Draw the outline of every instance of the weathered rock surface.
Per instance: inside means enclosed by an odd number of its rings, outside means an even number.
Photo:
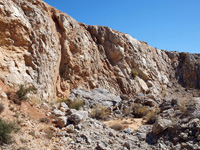
[[[53,128],[55,132],[59,131],[54,139],[57,143],[53,144],[55,149],[118,149],[199,149],[200,113],[199,97],[193,98],[185,105],[180,103],[174,99],[163,98],[169,94],[173,95],[175,90],[177,91],[181,90],[179,83],[187,89],[192,88],[200,89],[200,54],[194,54],[173,52],[169,52],[148,46],[146,42],[139,41],[127,34],[122,33],[103,26],[92,26],[79,23],[69,16],[50,6],[40,0],[1,0],[0,7],[0,80],[11,87],[17,88],[19,84],[27,84],[34,85],[38,97],[45,100],[53,100],[54,97],[67,97],[71,91],[70,99],[79,98],[85,101],[84,110],[77,111],[69,108],[65,103],[61,103],[59,107],[53,110],[54,117],[57,117],[55,121],[59,129]],[[130,108],[133,101],[148,106],[148,111],[155,107],[160,107],[159,118],[154,125],[143,125],[136,131],[132,132],[128,129],[121,132],[115,131],[99,121],[90,118],[88,114],[92,106],[99,103],[109,108],[113,107],[111,116],[122,117],[124,108]],[[3,90],[0,95],[1,99],[6,99],[6,95]],[[31,126],[31,122],[27,119],[23,126]],[[39,131],[35,136],[41,143]],[[27,139],[21,139],[22,143],[26,143]],[[37,128],[36,122],[32,128]],[[60,143],[60,147],[56,144]],[[34,147],[31,149],[38,149]]]
[[[108,90],[104,89],[96,88],[92,90],[91,91],[82,89],[76,89],[72,90],[70,95],[69,99],[73,100],[77,98],[82,100],[86,103],[84,104],[90,106],[93,106],[97,104],[100,104],[107,107],[111,107],[116,105],[120,103],[122,101],[120,97],[115,95],[111,93]]]
[[[173,104],[171,107],[169,107],[166,105],[161,105],[161,107],[165,107],[164,111],[161,112],[160,115],[163,118],[159,118],[153,126],[152,131],[148,133],[146,139],[147,143],[152,144],[158,148],[163,149],[191,149],[195,150],[200,149],[199,142],[199,135],[198,137],[200,125],[199,124],[200,122],[199,117],[200,113],[198,109],[199,105],[199,97],[196,97],[188,101],[186,105],[180,105],[174,104],[175,100],[172,100],[166,103],[171,104],[169,103]],[[193,107],[194,105],[194,109],[190,109]]]
[[[162,132],[167,129],[171,124],[172,126],[172,121],[171,120],[163,119],[159,118],[154,124],[152,129],[153,133],[157,135],[158,134]]]
[[[139,41],[127,34],[122,33],[103,26],[89,26],[78,22],[66,14],[61,12],[39,0],[30,1],[12,0],[2,0],[0,4],[0,33],[1,37],[0,42],[0,79],[5,83],[11,86],[15,87],[20,84],[32,84],[36,87],[38,96],[45,99],[51,98],[55,96],[67,96],[70,90],[80,87],[88,89],[99,88],[104,88],[118,95],[121,93],[131,96],[139,92],[151,92],[158,95],[166,86],[172,86],[168,81],[173,81],[177,78],[180,83],[188,87],[199,88],[200,73],[199,54],[194,54],[171,52],[156,49],[148,45],[144,42]],[[132,70],[136,70],[138,74],[135,78],[132,74]]]

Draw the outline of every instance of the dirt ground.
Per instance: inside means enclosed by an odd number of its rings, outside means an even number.
[[[112,126],[117,124],[123,126],[124,130],[125,128],[129,128],[133,131],[139,129],[139,128],[143,123],[143,119],[141,118],[127,118],[129,117],[125,118],[117,119],[107,121],[103,121],[103,123],[104,123],[110,127],[112,127]]]

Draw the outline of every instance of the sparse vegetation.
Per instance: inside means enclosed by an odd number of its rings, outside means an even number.
[[[68,99],[64,97],[62,98],[57,99],[57,101],[55,102],[60,103],[65,102],[65,104],[68,100]]]
[[[67,104],[69,108],[73,109],[80,110],[80,108],[84,106],[84,101],[79,99],[76,99],[72,100],[67,100]]]
[[[16,131],[19,129],[17,128],[16,128],[14,123],[6,121],[0,118],[0,145],[2,145],[2,144],[11,142],[11,135],[9,135],[13,132],[11,131]]]
[[[179,106],[179,110],[184,114],[188,113],[187,112],[187,105],[186,107],[187,102],[185,101],[181,101],[181,105]]]
[[[110,114],[110,110],[109,109],[105,107],[100,104],[98,104],[94,106],[92,112],[92,118],[101,119],[105,120],[106,119],[107,119]]]
[[[124,128],[124,126],[118,123],[112,125],[109,127],[117,131],[122,131]]]
[[[16,93],[12,91],[8,91],[7,93],[8,99],[12,100],[14,103],[20,105],[21,103],[21,101],[23,101],[27,100],[27,94],[35,89],[34,88],[33,86],[26,87],[25,85],[21,85],[20,84],[19,89]]]
[[[34,87],[32,86],[27,87],[23,85],[21,85],[20,84],[19,89],[16,93],[17,99],[20,99],[18,100],[22,101],[27,99],[27,97],[26,97],[29,92],[34,90]]]
[[[124,108],[124,115],[126,116],[130,114],[131,112],[129,108]]]
[[[147,107],[140,104],[133,104],[132,107],[133,111],[133,115],[135,115],[135,117],[140,117],[138,118],[146,116],[148,112],[148,111]]]
[[[138,71],[136,69],[132,69],[131,72],[133,78],[134,78],[138,75]]]
[[[0,112],[1,114],[4,110],[4,108],[3,104],[0,103]]]
[[[149,111],[146,116],[146,123],[149,124],[154,124],[158,117],[157,112],[151,111]]]

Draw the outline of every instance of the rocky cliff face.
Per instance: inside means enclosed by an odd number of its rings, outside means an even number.
[[[170,52],[157,49],[147,45],[147,43],[139,41],[127,34],[122,33],[103,26],[89,26],[78,22],[66,14],[61,12],[54,8],[39,0],[2,0],[0,4],[0,72],[1,70],[0,79],[5,83],[14,87],[20,84],[32,84],[36,87],[38,95],[44,99],[52,98],[56,96],[67,96],[70,90],[79,87],[90,89],[97,87],[104,88],[118,95],[121,93],[131,96],[141,91],[153,95],[157,95],[168,87],[177,87],[177,81],[187,87],[200,88],[200,54],[194,54]]]

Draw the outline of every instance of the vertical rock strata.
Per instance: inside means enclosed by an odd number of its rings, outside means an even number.
[[[90,89],[97,87],[108,89],[109,91],[117,94],[122,93],[131,96],[139,92],[149,92],[153,94],[157,94],[167,87],[171,87],[176,85],[176,80],[183,85],[187,87],[200,88],[200,66],[199,62],[200,54],[194,54],[171,52],[161,50],[148,46],[146,42],[139,41],[127,34],[122,33],[103,26],[89,26],[78,22],[66,14],[61,12],[54,8],[39,0],[2,0],[0,3],[0,43],[0,79],[5,83],[14,87],[20,84],[33,84],[36,88],[39,96],[44,99],[48,99],[57,96],[67,96],[67,93],[72,89],[79,87]],[[133,72],[137,73],[136,77]]]

